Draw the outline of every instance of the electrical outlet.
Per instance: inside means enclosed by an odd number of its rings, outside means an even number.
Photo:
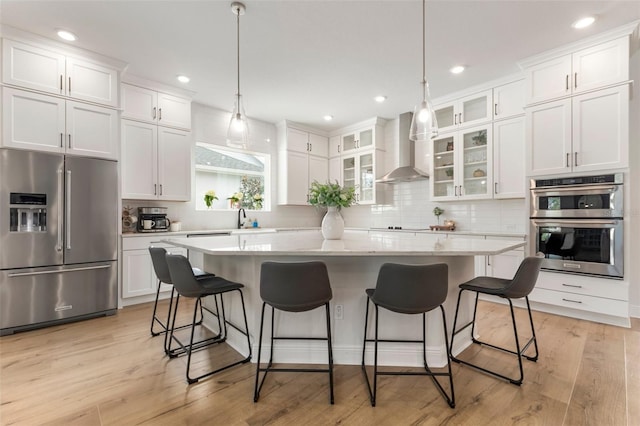
[[[335,306],[335,319],[338,320],[343,320],[344,316],[344,310],[343,305],[339,304],[338,304],[336,305]]]

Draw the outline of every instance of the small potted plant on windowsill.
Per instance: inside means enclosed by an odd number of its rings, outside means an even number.
[[[210,209],[212,205],[213,201],[218,199],[214,190],[210,190],[205,193],[204,198],[205,203],[208,209]]]
[[[243,198],[243,194],[240,192],[236,192],[226,199],[230,201],[230,208],[232,209],[239,208],[240,206],[240,202]]]

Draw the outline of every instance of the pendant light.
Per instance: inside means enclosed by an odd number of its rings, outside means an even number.
[[[436,137],[438,133],[438,127],[435,112],[429,99],[429,85],[427,81],[425,67],[426,69],[426,59],[425,61],[426,51],[425,43],[426,35],[426,0],[423,0],[422,17],[422,37],[423,49],[422,74],[423,78],[421,83],[422,87],[422,100],[420,104],[416,105],[412,120],[409,138],[413,141],[422,140],[427,140]]]
[[[249,130],[247,117],[244,108],[240,91],[240,15],[244,14],[246,9],[244,4],[239,2],[233,2],[231,5],[232,12],[236,15],[237,25],[237,92],[235,96],[235,100],[234,107],[229,124],[227,132],[227,145],[232,147],[241,148],[247,148],[249,144]]]

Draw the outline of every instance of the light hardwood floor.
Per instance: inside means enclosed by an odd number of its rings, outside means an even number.
[[[184,379],[185,361],[181,358],[170,360],[162,352],[162,337],[151,338],[148,331],[151,304],[144,304],[119,310],[118,315],[6,336],[0,339],[0,425],[128,425],[137,424],[160,425],[203,424],[230,425],[323,425],[334,424],[357,425],[486,425],[640,425],[640,320],[634,320],[632,329],[627,329],[534,312],[541,356],[537,364],[525,360],[525,382],[520,388],[454,363],[454,379],[457,407],[449,408],[428,378],[412,376],[386,376],[379,379],[377,406],[372,409],[359,366],[337,366],[335,372],[335,406],[328,404],[328,382],[325,375],[278,373],[268,377],[258,403],[252,403],[255,364],[244,364],[189,386]],[[481,332],[483,339],[511,342],[507,307],[481,301]],[[460,356],[493,365],[509,362],[515,367],[515,360],[495,351],[474,346]],[[207,352],[200,352],[200,365],[208,365]]]

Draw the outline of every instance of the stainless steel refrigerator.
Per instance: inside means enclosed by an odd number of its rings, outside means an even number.
[[[118,218],[117,163],[113,161],[7,149],[0,149],[0,335],[96,316],[114,314],[117,307],[117,235]]]

